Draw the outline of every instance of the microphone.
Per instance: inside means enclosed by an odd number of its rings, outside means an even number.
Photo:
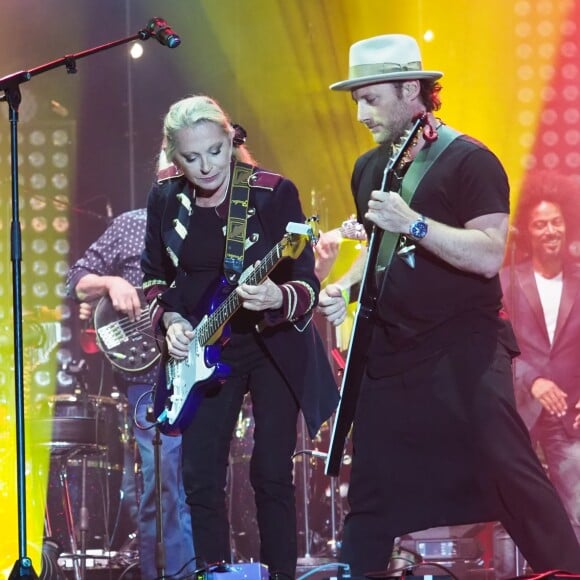
[[[147,31],[163,45],[170,48],[174,48],[180,45],[181,41],[180,37],[172,30],[164,19],[158,17],[154,17],[147,23]]]

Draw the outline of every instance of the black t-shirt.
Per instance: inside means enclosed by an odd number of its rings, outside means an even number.
[[[374,374],[398,372],[410,364],[425,359],[441,350],[445,345],[459,339],[462,334],[479,330],[490,330],[493,337],[500,332],[502,323],[498,316],[501,304],[501,290],[498,276],[489,279],[456,269],[417,244],[415,268],[410,268],[400,257],[394,257],[377,304],[377,327],[369,355],[369,370]],[[496,156],[481,144],[462,135],[451,143],[424,176],[411,202],[411,207],[427,217],[454,227],[462,227],[470,220],[490,213],[509,213],[509,184],[504,170]],[[373,171],[373,164],[369,163],[366,171]]]
[[[182,283],[188,288],[182,292],[184,296],[183,304],[187,311],[188,316],[192,318],[192,323],[198,321],[208,310],[212,301],[212,294],[216,290],[223,268],[225,241],[223,230],[226,224],[224,219],[218,216],[214,207],[203,208],[195,205],[190,220],[188,236],[184,239],[180,260],[180,266],[190,283]]]

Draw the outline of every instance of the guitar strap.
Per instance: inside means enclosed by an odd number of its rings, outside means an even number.
[[[402,181],[401,188],[401,196],[409,206],[420,183],[427,172],[435,161],[460,133],[455,130],[443,124],[438,130],[438,138],[427,147],[423,147],[416,157],[410,165]],[[392,261],[395,251],[395,249],[398,245],[401,234],[385,231],[383,231],[377,262],[377,270],[381,269],[381,277],[384,283],[388,269]]]
[[[243,270],[246,231],[249,202],[250,178],[255,169],[254,166],[237,161],[233,168],[229,209],[226,232],[226,243],[224,261],[224,273],[229,284],[236,285]]]

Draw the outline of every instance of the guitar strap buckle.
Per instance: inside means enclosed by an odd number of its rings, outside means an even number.
[[[410,241],[407,236],[402,235],[399,239],[399,246],[397,250],[397,256],[401,258],[405,263],[408,266],[413,269],[415,268],[415,253],[416,245]]]

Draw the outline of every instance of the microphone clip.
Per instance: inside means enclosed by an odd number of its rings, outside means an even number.
[[[139,31],[138,35],[141,40],[146,40],[152,37],[156,38],[159,43],[170,48],[175,48],[181,44],[181,38],[175,33],[164,19],[157,17],[155,17],[150,19],[145,28]]]

